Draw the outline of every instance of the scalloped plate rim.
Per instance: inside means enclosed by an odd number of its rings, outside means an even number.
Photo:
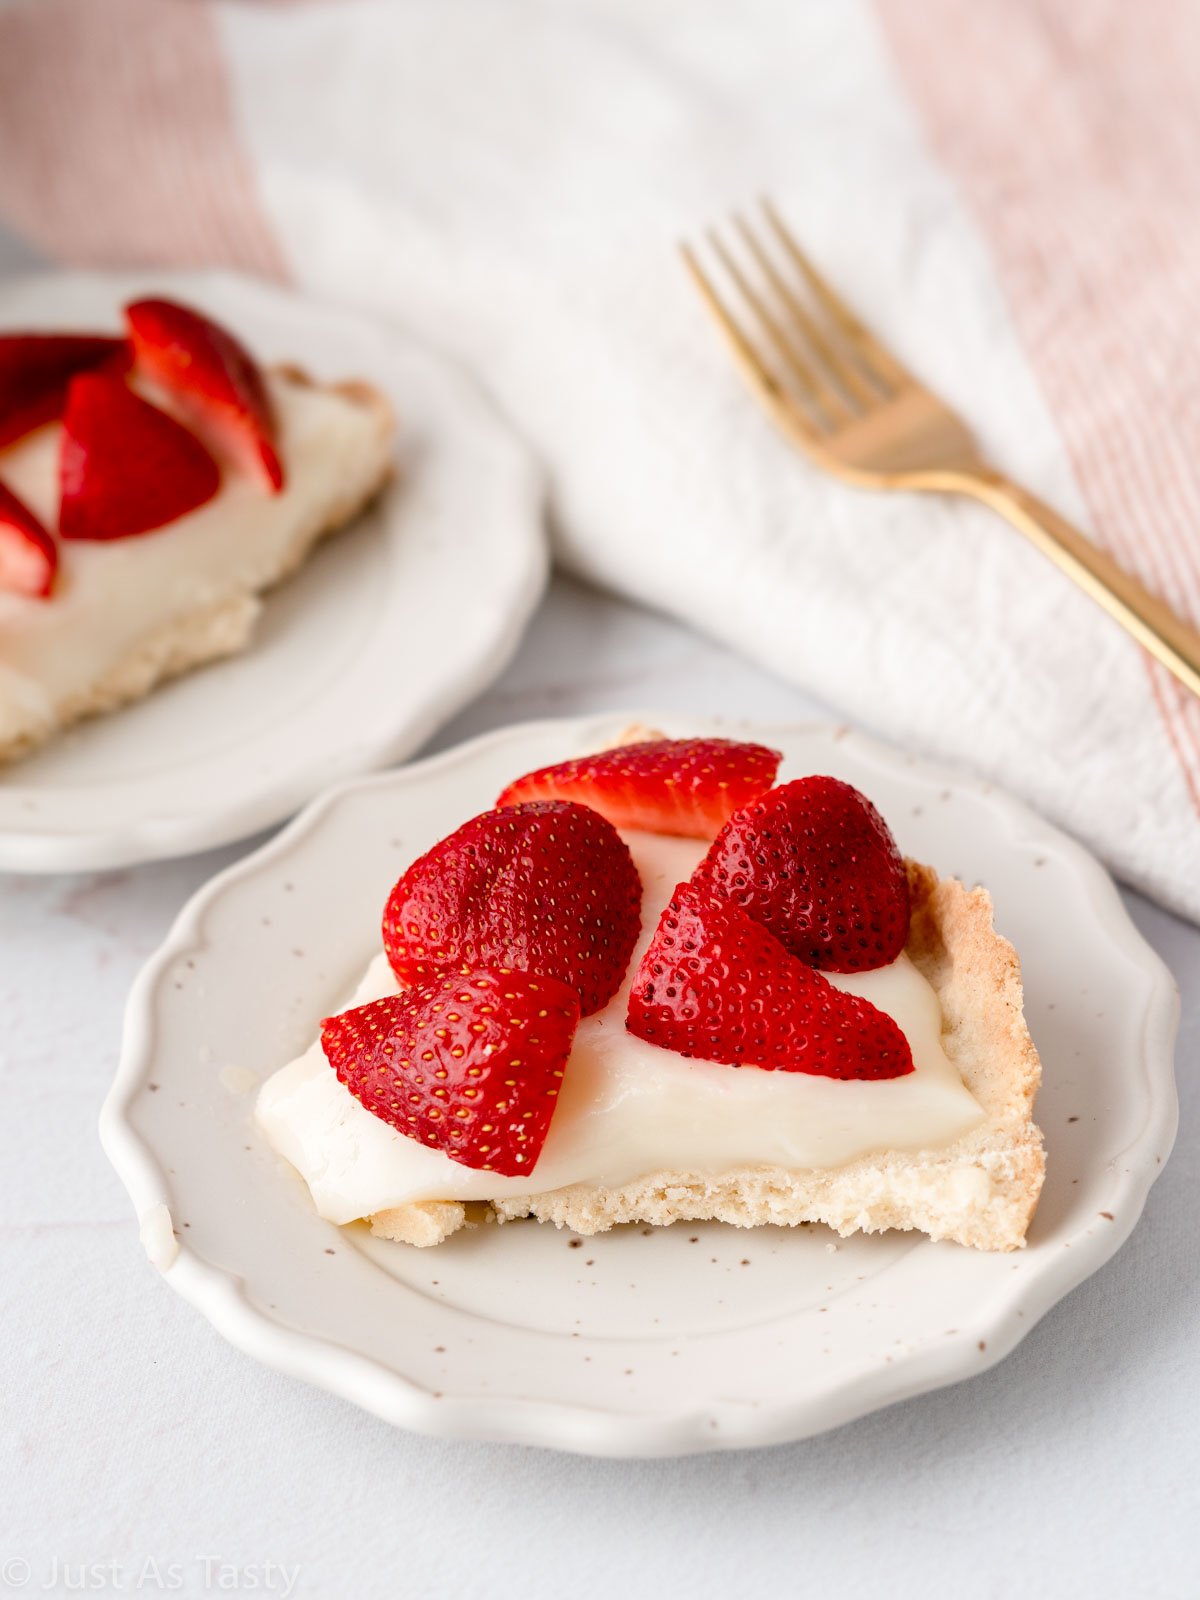
[[[126,1121],[126,1111],[150,1064],[152,999],[169,962],[196,942],[205,912],[226,890],[303,847],[332,809],[362,790],[421,781],[494,745],[551,728],[576,739],[608,731],[613,723],[680,724],[734,734],[847,735],[859,751],[888,766],[903,765],[924,779],[998,802],[1011,820],[1054,844],[1086,882],[1094,910],[1146,979],[1142,1064],[1150,1090],[1151,1110],[1127,1151],[1158,1148],[1161,1161],[1124,1174],[1120,1216],[1107,1230],[1079,1237],[1076,1251],[1054,1255],[1036,1278],[1022,1275],[1020,1319],[1012,1302],[978,1320],[963,1319],[956,1338],[841,1382],[816,1405],[810,1398],[766,1410],[709,1399],[684,1412],[647,1415],[511,1395],[483,1399],[432,1393],[367,1356],[275,1321],[245,1298],[239,1278],[201,1259],[183,1240],[164,1277],[231,1342],[256,1359],[351,1401],[384,1420],[432,1436],[527,1444],[613,1457],[664,1456],[783,1443],[825,1432],[887,1406],[978,1374],[1003,1359],[1055,1304],[1109,1260],[1131,1234],[1170,1151],[1179,1114],[1172,1052],[1180,1009],[1174,978],[1128,917],[1110,875],[1083,846],[1001,790],[936,763],[917,760],[874,738],[827,723],[770,723],[639,712],[536,719],[494,730],[398,770],[349,780],[326,791],[269,842],[216,875],[192,897],[136,980],[127,1002],[121,1060],[100,1117],[101,1143],[141,1216],[164,1196],[167,1184],[154,1156]],[[987,1340],[987,1358],[980,1359],[978,1340]]]
[[[204,299],[205,287],[247,297],[249,321],[257,297],[294,311],[298,317],[316,314],[326,322],[382,331],[384,338],[440,370],[499,438],[503,438],[523,481],[524,509],[508,520],[531,525],[519,553],[513,548],[506,570],[510,589],[492,612],[493,628],[484,638],[464,631],[460,664],[453,674],[444,673],[426,701],[416,706],[397,706],[387,718],[348,739],[340,752],[339,782],[378,770],[412,753],[499,674],[510,658],[541,595],[549,566],[548,548],[538,523],[546,492],[545,472],[531,451],[467,370],[406,326],[227,269],[146,268],[103,271],[30,272],[6,280],[0,288],[0,317],[7,322],[10,308],[29,295],[41,299],[57,283],[73,294],[81,285],[118,305],[134,282]],[[290,818],[329,784],[328,750],[315,749],[306,767],[257,784],[230,802],[219,801],[196,809],[144,815],[133,822],[67,833],[27,831],[0,815],[0,870],[28,873],[105,870],[187,855],[233,843]],[[20,783],[21,761],[0,769],[16,794],[38,787]],[[102,730],[108,716],[94,720]]]

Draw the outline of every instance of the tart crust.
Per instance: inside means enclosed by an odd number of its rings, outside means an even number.
[[[391,440],[395,430],[395,416],[387,397],[366,382],[355,380],[320,386],[302,368],[280,364],[269,369],[273,377],[297,387],[325,387],[371,416],[379,458],[370,478],[351,485],[333,502],[317,508],[307,521],[298,523],[291,543],[268,581],[252,589],[237,586],[215,604],[209,603],[145,635],[127,655],[112,664],[85,692],[60,701],[49,718],[21,728],[7,739],[0,737],[0,764],[21,758],[84,718],[102,714],[143,698],[162,682],[211,662],[241,652],[249,642],[262,609],[261,595],[301,567],[319,542],[345,529],[374,499],[392,475]]]
[[[994,931],[991,896],[910,859],[908,866],[912,915],[906,952],[937,993],[943,1016],[943,1047],[985,1113],[985,1121],[950,1145],[924,1151],[880,1151],[830,1169],[743,1169],[712,1175],[662,1170],[613,1189],[578,1183],[558,1190],[490,1202],[490,1216],[501,1223],[529,1216],[588,1236],[625,1223],[664,1225],[680,1221],[716,1220],[743,1227],[824,1223],[841,1235],[910,1229],[975,1248],[1007,1251],[1022,1247],[1042,1186],[1045,1162],[1042,1136],[1031,1116],[1041,1077],[1040,1060],[1025,1022],[1019,961],[1012,944]],[[467,1208],[459,1202],[441,1201],[395,1207],[370,1218],[372,1233],[416,1246],[436,1245],[467,1222]]]

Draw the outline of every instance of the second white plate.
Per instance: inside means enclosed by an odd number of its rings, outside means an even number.
[[[329,783],[403,758],[488,684],[506,663],[544,586],[547,561],[542,521],[544,480],[532,457],[461,371],[396,329],[309,302],[280,289],[227,274],[151,272],[134,275],[49,274],[4,285],[0,298],[0,328],[118,327],[121,303],[139,293],[164,292],[198,305],[235,328],[264,362],[292,361],[323,379],[366,377],[390,398],[399,416],[398,480],[356,526],[319,548],[301,572],[270,595],[247,652],[164,686],[138,704],[78,726],[36,756],[0,769],[0,870],[32,872],[106,868],[199,851],[246,836],[286,818]]]
[[[297,1175],[271,1154],[253,1125],[251,1085],[310,1043],[323,1013],[340,1002],[378,946],[380,909],[394,878],[419,853],[492,800],[516,774],[607,743],[632,716],[519,726],[324,797],[275,840],[213,881],[187,907],[130,996],[121,1066],[102,1119],[102,1136],[169,1281],[239,1347],[400,1424],[432,1433],[509,1440],[604,1454],[668,1454],[776,1442],[823,1430],[887,1403],[979,1372],[1005,1355],[1055,1301],[1108,1259],[1130,1233],[1173,1141],[1176,1111],[1172,1056],[1178,1002],[1170,975],[1132,926],[1106,873],[1077,845],[1007,797],[835,728],[708,727],[674,717],[642,717],[677,734],[717,731],[762,739],[785,751],[785,776],[827,771],[860,785],[881,807],[905,851],[993,892],[999,925],[1021,951],[1030,1023],[1046,1072],[1036,1114],[1048,1141],[1048,1179],[1025,1251],[1000,1256],[898,1234],[840,1240],[823,1228],[739,1230],[718,1225],[622,1230],[583,1240],[531,1223],[464,1231],[434,1250],[416,1251],[321,1221]]]

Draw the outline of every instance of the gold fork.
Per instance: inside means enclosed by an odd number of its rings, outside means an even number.
[[[962,494],[985,502],[1018,529],[1194,693],[1200,696],[1200,635],[1084,534],[1032,494],[985,463],[961,419],[905,369],[860,320],[807,258],[770,203],[761,205],[771,246],[740,217],[733,220],[745,254],[757,271],[753,282],[717,232],[708,235],[712,252],[758,324],[761,338],[753,340],[723,300],[692,248],[681,246],[687,268],[758,400],[783,434],[818,466],[860,487]]]

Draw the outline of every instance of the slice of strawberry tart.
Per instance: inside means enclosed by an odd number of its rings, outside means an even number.
[[[318,385],[296,368],[262,370],[234,335],[202,314],[170,300],[146,299],[125,306],[125,337],[67,334],[0,335],[0,761],[24,754],[78,719],[142,697],[161,680],[246,646],[261,608],[260,594],[303,562],[318,539],[347,525],[380,488],[390,472],[394,426],[388,401],[364,383]]]
[[[474,1201],[500,1221],[530,1216],[589,1234],[620,1224],[712,1219],[739,1225],[825,1223],[843,1234],[903,1228],[989,1250],[1022,1246],[1042,1183],[1045,1156],[1031,1113],[1041,1067],[1024,1021],[1018,958],[993,928],[989,896],[901,857],[884,820],[861,792],[828,775],[778,780],[779,753],[754,743],[653,737],[526,775],[409,867],[386,900],[382,947],[347,1009],[327,1019],[311,1048],[263,1085],[256,1116],[272,1146],[304,1176],[320,1215],[340,1224],[368,1217],[375,1234],[415,1245],[437,1244],[463,1224]]]

